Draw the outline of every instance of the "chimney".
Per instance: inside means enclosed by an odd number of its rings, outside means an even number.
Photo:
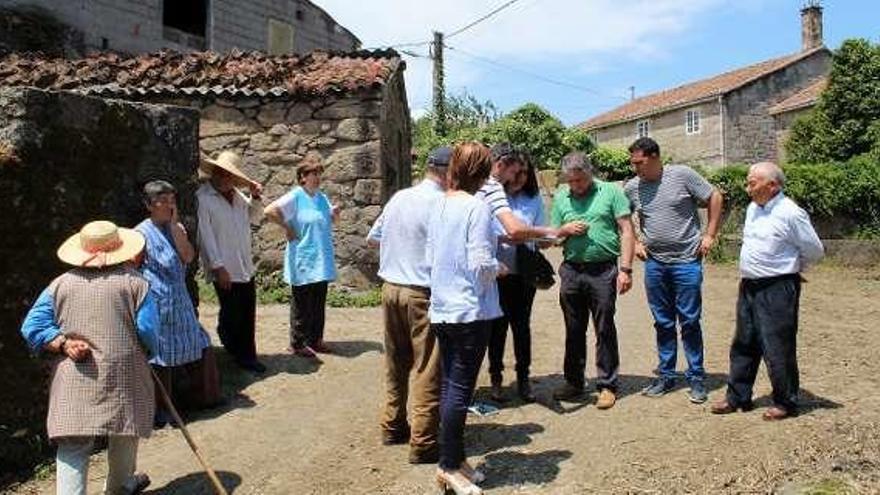
[[[802,30],[802,51],[808,51],[823,46],[823,24],[822,17],[823,9],[819,0],[807,0],[801,10]]]

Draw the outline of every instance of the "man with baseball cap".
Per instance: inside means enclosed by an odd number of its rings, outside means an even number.
[[[367,243],[380,249],[380,265],[378,275],[384,280],[382,295],[385,329],[386,387],[386,403],[381,422],[383,444],[388,445],[410,442],[410,463],[436,463],[438,459],[438,447],[440,376],[439,350],[428,319],[430,271],[425,252],[427,225],[437,200],[443,196],[446,182],[446,171],[452,152],[450,147],[440,147],[431,151],[427,159],[425,177],[418,185],[399,191],[389,200],[367,236]],[[411,427],[407,420],[407,400],[409,393],[409,381],[411,370],[413,374]]]

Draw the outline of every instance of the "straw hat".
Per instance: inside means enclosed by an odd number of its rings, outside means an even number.
[[[199,168],[200,176],[204,178],[210,178],[215,168],[218,167],[224,170],[233,176],[238,187],[249,187],[256,182],[246,175],[241,169],[243,162],[242,158],[239,154],[228,150],[221,152],[215,160],[204,154],[201,154]]]
[[[60,260],[72,266],[98,268],[119,264],[133,259],[144,249],[145,239],[141,233],[131,229],[117,227],[114,223],[107,221],[93,221],[83,226],[80,232],[67,239],[58,249],[57,255]]]

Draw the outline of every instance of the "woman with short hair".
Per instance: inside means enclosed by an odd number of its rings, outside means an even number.
[[[426,253],[431,269],[431,291],[429,315],[432,330],[437,336],[441,357],[442,379],[440,413],[440,460],[436,478],[440,488],[453,490],[458,494],[482,494],[477,484],[485,478],[481,473],[474,470],[466,461],[463,441],[467,410],[472,399],[477,377],[486,349],[492,320],[501,316],[496,279],[503,269],[495,257],[497,241],[492,226],[491,214],[487,203],[473,196],[489,176],[491,166],[489,150],[482,144],[471,142],[455,146],[448,171],[448,192],[437,202],[435,215],[429,223]]]
[[[296,170],[298,185],[266,207],[264,211],[266,219],[285,228],[287,242],[284,263],[284,280],[291,286],[290,319],[290,351],[296,355],[316,359],[316,353],[331,353],[332,349],[324,342],[324,330],[328,284],[336,278],[335,260],[332,233],[333,225],[338,218],[338,209],[332,205],[325,193],[320,190],[323,167],[318,159],[306,157]]]
[[[175,188],[164,180],[154,180],[144,185],[143,199],[150,216],[135,227],[146,239],[143,261],[139,269],[150,284],[150,292],[156,300],[160,318],[158,350],[149,362],[176,404],[184,410],[210,407],[221,401],[219,378],[210,339],[198,320],[192,300],[186,286],[187,265],[195,259],[195,250],[188,239],[186,231],[179,219]],[[160,428],[173,421],[163,402],[157,398],[154,425]]]

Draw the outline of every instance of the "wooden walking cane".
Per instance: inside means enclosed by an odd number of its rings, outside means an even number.
[[[198,447],[195,443],[188,431],[178,412],[174,406],[169,395],[155,371],[150,367],[151,374],[162,398],[173,418],[175,420],[191,450],[205,471],[213,485],[216,493],[219,495],[228,495],[227,491],[214,471],[208,464],[201,454]]]

